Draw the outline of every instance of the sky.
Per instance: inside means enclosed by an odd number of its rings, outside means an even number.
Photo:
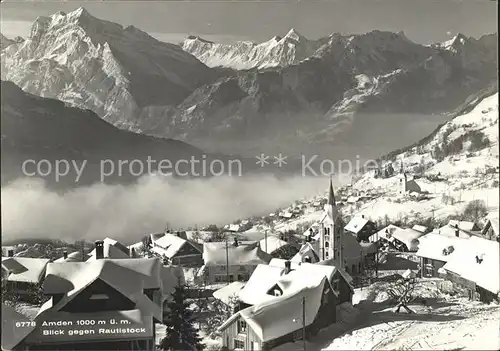
[[[16,0],[6,0],[1,3],[1,32],[8,37],[25,36],[29,33],[31,23],[39,16],[52,14],[58,11],[69,12],[81,6],[85,8],[96,17],[127,25],[133,25],[164,41],[179,42],[189,34],[200,35],[207,39],[223,42],[232,42],[236,40],[266,41],[276,35],[284,35],[292,28],[311,39],[315,39],[337,32],[348,34],[364,33],[373,30],[403,31],[409,39],[422,44],[444,41],[460,32],[468,36],[478,37],[484,34],[497,32],[497,5],[495,1],[485,0],[354,0],[313,1],[309,0],[287,1],[243,1],[239,0],[229,1],[107,1],[93,0],[84,2],[78,1],[39,1],[23,2]]]

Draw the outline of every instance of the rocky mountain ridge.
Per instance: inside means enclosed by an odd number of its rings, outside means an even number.
[[[35,20],[30,37],[23,44],[11,45],[2,51],[2,78],[16,83],[26,91],[37,95],[59,99],[94,111],[101,117],[119,127],[157,136],[179,138],[204,148],[253,155],[257,152],[286,150],[290,153],[328,153],[328,157],[351,157],[361,154],[365,157],[373,157],[400,147],[427,134],[446,118],[439,114],[453,110],[468,97],[492,83],[497,78],[496,34],[475,39],[459,36],[449,44],[425,46],[411,42],[404,34],[378,31],[357,35],[333,34],[299,50],[306,39],[292,29],[285,37],[271,39],[277,44],[263,56],[256,55],[259,66],[246,70],[210,68],[176,45],[160,42],[134,27],[123,27],[94,17],[84,10],[80,9],[68,14],[61,13]],[[227,51],[234,61],[246,65],[250,61],[229,53],[232,49],[204,41],[207,47],[198,49],[203,62],[216,61]],[[394,135],[383,146],[380,142],[380,135]],[[191,37],[184,42],[184,46],[203,40]],[[256,47],[261,44],[248,43],[240,47]]]

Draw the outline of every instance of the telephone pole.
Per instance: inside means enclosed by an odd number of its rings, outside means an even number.
[[[228,243],[227,238],[225,242],[226,258],[226,277],[227,283],[229,286],[229,260],[228,247]]]
[[[308,350],[307,349],[306,344],[306,324],[305,320],[306,316],[305,305],[305,296],[303,296],[302,301],[302,319],[303,345],[304,351]]]
[[[265,230],[265,252],[268,253],[267,238],[267,234],[268,230]]]

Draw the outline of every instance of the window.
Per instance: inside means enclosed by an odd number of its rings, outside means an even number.
[[[106,294],[95,294],[91,295],[89,299],[92,300],[105,300],[109,299],[109,296]]]
[[[247,325],[245,321],[241,320],[239,320],[237,325],[238,331],[238,333],[245,333],[247,329]]]
[[[234,339],[234,349],[243,350],[244,350],[245,346],[245,343],[243,341],[236,339]]]
[[[333,282],[333,288],[336,293],[339,293],[340,285],[340,281],[339,279],[335,279]]]

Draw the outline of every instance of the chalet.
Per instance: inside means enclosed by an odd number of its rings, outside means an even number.
[[[259,242],[251,241],[239,241],[235,237],[233,243],[223,242],[216,242],[204,243],[203,250],[203,255],[204,265],[201,270],[205,283],[211,284],[221,282],[246,281],[250,276],[258,264],[266,264],[270,261],[271,256],[262,250]]]
[[[418,239],[425,234],[422,232],[408,228],[400,228],[394,225],[390,225],[376,233],[374,237],[373,235],[371,241],[376,241],[381,240],[387,243],[391,246],[400,251],[405,252],[413,252],[417,250],[419,242]]]
[[[164,288],[171,289],[178,281],[165,281],[165,275],[160,259],[105,259],[102,246],[97,246],[96,261],[51,263],[47,267],[46,278],[43,285],[44,293],[51,297],[42,307],[35,318],[36,328],[23,340],[29,350],[155,350],[155,324],[162,321],[162,313],[165,297]],[[59,323],[57,329],[64,331],[59,334],[47,332],[55,329],[47,326],[64,320],[64,324]],[[76,329],[83,331],[75,334]],[[82,325],[82,321],[89,321]]]
[[[500,245],[496,242],[473,236],[467,240],[466,245],[461,245],[457,248],[457,252],[443,267],[447,274],[447,278],[455,283],[468,289],[470,298],[474,299],[478,299],[483,302],[489,302],[493,300],[499,301],[500,285],[500,276],[499,253]]]
[[[495,240],[499,241],[500,239],[499,223],[499,219],[498,217],[496,218],[492,217],[487,219],[487,221],[481,233],[483,237],[487,238],[490,240]]]
[[[419,242],[418,239],[425,234],[420,232],[409,228],[405,228],[403,229],[398,229],[393,232],[391,236],[392,240],[391,239],[391,244],[398,250],[404,252],[413,252],[417,251]]]
[[[166,233],[162,236],[154,241],[151,251],[160,257],[167,259],[168,263],[179,265],[194,266],[200,266],[203,264],[202,257],[202,250],[194,243],[178,235],[169,233]]]
[[[418,251],[414,254],[420,258],[421,274],[422,277],[436,277],[444,273],[442,267],[460,251],[459,245],[467,245],[468,240],[456,237],[439,235],[434,233],[429,233],[417,239],[419,240]]]
[[[388,243],[392,241],[392,235],[394,231],[403,229],[399,227],[392,224],[391,224],[386,227],[373,234],[373,235],[369,237],[369,241],[374,243],[379,241]]]
[[[5,279],[4,286],[1,287],[6,291],[13,292],[20,296],[21,299],[29,302],[38,286],[43,281],[47,264],[51,261],[48,259],[21,257],[2,257],[2,275]]]
[[[89,254],[90,258],[86,261],[95,261],[96,259],[97,246],[102,247],[104,258],[117,259],[121,259],[130,258],[130,250],[126,246],[119,242],[113,239],[109,238],[105,238],[104,240],[99,240],[95,242],[96,247]]]
[[[344,228],[344,230],[355,235],[359,241],[368,241],[370,236],[376,232],[376,224],[368,219],[363,215],[359,216],[355,216]]]
[[[352,296],[352,288],[345,278],[349,279],[348,274],[332,266],[323,266],[311,264],[292,265],[290,261],[285,261],[284,266],[264,265],[259,265],[250,280],[240,292],[240,299],[246,301],[246,307],[233,314],[218,330],[222,335],[223,346],[229,349],[254,350],[269,350],[289,342],[315,335],[322,329],[336,322],[336,309],[341,300],[350,300]]]

